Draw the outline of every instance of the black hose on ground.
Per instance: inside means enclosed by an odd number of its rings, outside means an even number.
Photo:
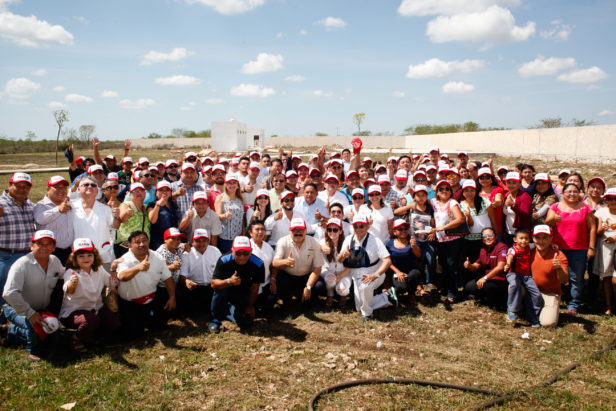
[[[379,384],[408,384],[458,390],[465,392],[477,393],[496,397],[467,408],[467,410],[477,411],[486,409],[503,403],[516,397],[525,395],[540,388],[544,388],[554,383],[562,376],[570,372],[576,368],[582,363],[593,357],[600,355],[612,349],[616,348],[616,342],[600,350],[594,352],[588,356],[569,365],[561,369],[546,380],[526,390],[516,392],[509,394],[505,394],[473,387],[457,385],[425,380],[394,377],[365,379],[349,381],[326,387],[313,396],[309,403],[309,410],[314,411],[319,398],[323,395],[356,386]]]

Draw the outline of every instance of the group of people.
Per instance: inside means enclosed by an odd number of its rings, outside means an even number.
[[[70,335],[73,350],[85,353],[94,342],[120,335],[130,339],[166,325],[170,317],[210,316],[209,331],[219,333],[224,320],[234,321],[242,328],[252,326],[255,316],[301,304],[307,309],[322,298],[326,307],[344,306],[351,295],[362,322],[373,320],[374,310],[397,305],[404,294],[411,305],[422,295],[442,296],[444,304],[453,304],[462,298],[474,298],[503,311],[511,322],[523,316],[530,326],[557,326],[562,297],[567,301],[567,313],[575,315],[585,306],[596,308],[599,283],[603,285],[606,315],[615,309],[614,255],[616,247],[616,188],[607,189],[604,179],[595,176],[585,184],[581,174],[563,169],[555,179],[527,164],[494,168],[492,161],[472,161],[465,151],[452,160],[435,146],[424,155],[390,155],[385,162],[361,156],[361,145],[328,154],[323,148],[306,158],[279,150],[276,158],[265,152],[237,153],[228,159],[214,152],[201,155],[187,151],[180,162],[172,159],[151,164],[145,156],[133,161],[128,140],[120,164],[112,154],[102,158],[95,138],[93,158],[75,157],[71,146],[65,154],[69,162],[69,178],[54,176],[48,180],[46,197],[34,205],[28,198],[33,181],[27,173],[13,173],[7,190],[0,196],[0,317],[2,344],[26,346],[30,360],[38,361],[45,350],[57,343],[57,325],[76,331]]]

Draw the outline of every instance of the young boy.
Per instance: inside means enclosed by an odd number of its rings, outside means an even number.
[[[538,318],[541,308],[542,298],[539,290],[531,275],[530,268],[531,264],[530,257],[531,246],[530,241],[530,232],[526,229],[517,229],[514,236],[514,243],[513,247],[509,249],[505,267],[506,277],[509,284],[508,289],[508,305],[507,320],[512,321],[518,320],[517,313],[522,297],[522,289],[526,288],[525,303],[527,318],[532,327],[539,327],[540,325]]]

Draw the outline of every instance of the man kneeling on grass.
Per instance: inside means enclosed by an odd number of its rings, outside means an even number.
[[[252,247],[248,237],[238,236],[233,240],[231,253],[226,254],[219,258],[215,268],[211,283],[213,294],[211,306],[212,312],[212,319],[209,326],[210,333],[219,333],[222,320],[227,319],[237,323],[240,328],[244,328],[252,326],[255,315],[254,304],[257,298],[260,285],[264,281],[265,273],[263,261],[252,254]]]

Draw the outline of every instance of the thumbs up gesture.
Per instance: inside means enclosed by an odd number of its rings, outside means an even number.
[[[140,264],[140,271],[148,271],[150,267],[149,257],[149,253]]]
[[[169,267],[171,271],[174,271],[180,269],[181,265],[179,258],[176,256],[174,261],[173,264]]]
[[[283,213],[282,208],[280,208],[274,218],[275,221],[277,221],[281,219],[282,219],[283,215]]]
[[[561,268],[561,263],[559,258],[558,260],[558,253],[559,252],[555,251],[554,256],[552,263],[554,268],[557,269]]]
[[[231,277],[230,280],[231,285],[235,286],[239,286],[241,283],[241,279],[238,274],[236,270]]]
[[[315,212],[315,220],[321,220],[322,216],[319,210],[317,209]]]
[[[78,285],[79,281],[79,279],[75,272],[76,271],[71,270],[71,274],[70,281],[72,285],[73,283],[73,287],[75,287]]]
[[[289,267],[294,267],[295,261],[292,255],[292,252],[290,252],[288,259],[287,257],[286,265]]]
[[[471,264],[470,263],[469,257],[467,257],[464,263],[464,268],[468,270]]]
[[[69,201],[69,197],[66,197],[65,199],[58,207],[60,213],[64,213],[68,212],[71,208],[70,202]]]

